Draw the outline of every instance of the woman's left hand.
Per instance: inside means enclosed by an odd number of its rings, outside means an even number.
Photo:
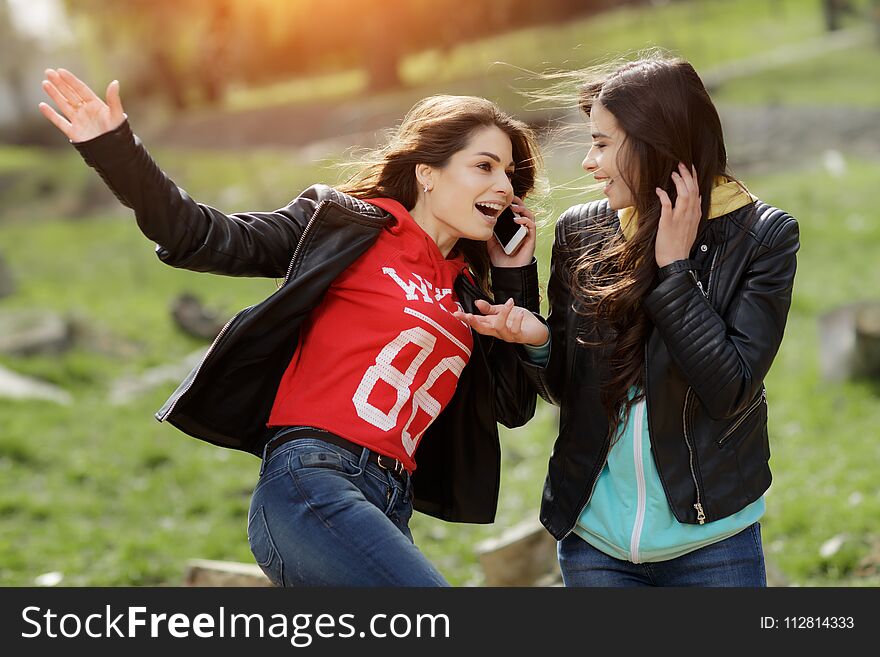
[[[536,227],[534,214],[523,203],[521,198],[514,196],[510,207],[515,214],[514,221],[518,224],[526,227],[529,232],[513,255],[507,255],[494,235],[486,242],[491,264],[496,267],[518,267],[530,264],[534,255],[536,243]]]
[[[656,191],[661,203],[661,212],[655,244],[655,257],[659,268],[678,260],[688,259],[696,237],[701,217],[701,197],[695,169],[689,170],[683,163],[679,163],[679,172],[672,172],[672,179],[676,187],[677,197],[674,208],[666,191],[658,187]]]
[[[512,297],[505,304],[493,305],[480,299],[475,302],[477,308],[483,315],[476,315],[459,311],[454,313],[455,318],[463,321],[480,334],[495,337],[508,342],[526,344],[537,346],[545,344],[549,337],[549,331],[546,325],[536,318],[529,310],[515,305]]]
[[[61,115],[46,103],[39,103],[40,112],[73,143],[88,141],[117,128],[125,121],[126,117],[120,98],[119,83],[115,80],[108,85],[106,93],[106,103],[91,88],[66,69],[45,69],[46,78],[41,86],[61,111]]]

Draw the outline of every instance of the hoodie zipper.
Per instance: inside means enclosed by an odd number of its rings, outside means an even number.
[[[637,488],[637,511],[631,538],[630,551],[630,559],[633,563],[640,564],[639,551],[640,537],[644,524],[646,509],[646,484],[645,480],[642,449],[645,406],[645,402],[641,401],[636,406],[636,416],[633,429],[633,455],[635,468]]]
[[[177,403],[180,399],[191,387],[205,363],[221,340],[229,327],[246,309],[239,312],[225,324],[212,343],[199,363],[194,373],[190,378],[188,383],[184,388],[174,395],[172,402],[164,414],[158,420],[165,421],[173,411]],[[328,202],[323,200],[318,206],[316,210],[311,217],[298,241],[289,265],[282,287],[286,284],[291,274],[307,234],[315,222],[321,210]]]
[[[754,401],[742,414],[738,420],[733,425],[729,427],[717,442],[718,446],[722,446],[729,438],[743,423],[762,403],[766,403],[766,389],[762,388],[761,396]]]

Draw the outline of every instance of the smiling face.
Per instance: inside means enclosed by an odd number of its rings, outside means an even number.
[[[622,174],[620,168],[626,161],[626,135],[620,127],[615,117],[604,106],[601,102],[596,101],[590,111],[592,142],[590,149],[582,165],[586,172],[593,175],[596,181],[605,183],[603,191],[607,198],[611,209],[617,210],[635,205],[636,201],[632,191]],[[626,177],[632,181],[631,174]]]
[[[429,191],[421,194],[411,213],[416,220],[435,240],[443,253],[448,253],[459,238],[486,241],[490,239],[498,216],[512,201],[513,189],[510,178],[514,170],[511,140],[506,133],[496,126],[487,126],[476,129],[463,149],[453,154],[443,167],[417,165],[416,173],[420,188],[427,184]]]

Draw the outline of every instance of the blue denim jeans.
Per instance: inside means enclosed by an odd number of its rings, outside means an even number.
[[[282,443],[263,460],[259,480],[253,495],[248,516],[248,540],[256,562],[275,586],[449,586],[443,577],[414,544],[408,525],[412,512],[411,482],[407,473],[402,480],[368,460],[369,450],[364,449],[359,458],[342,447],[311,437]]]
[[[626,587],[633,586],[766,587],[766,578],[759,523],[755,523],[733,536],[670,560],[637,564],[616,559],[595,548],[573,532],[558,543],[558,557],[565,587]]]

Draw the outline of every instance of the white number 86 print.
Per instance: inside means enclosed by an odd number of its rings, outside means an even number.
[[[443,373],[450,370],[458,379],[466,363],[460,356],[446,357],[432,369],[423,385],[412,394],[411,387],[418,371],[432,352],[436,344],[436,337],[421,327],[414,327],[403,331],[383,348],[377,356],[375,363],[367,369],[353,397],[353,402],[358,416],[383,431],[389,431],[397,425],[399,413],[408,400],[413,396],[413,410],[402,432],[402,442],[407,454],[412,456],[424,430],[413,436],[409,430],[420,408],[433,420],[440,414],[440,403],[430,394],[430,390]],[[369,402],[369,397],[378,381],[383,381],[392,387],[396,394],[396,401],[386,413]],[[409,344],[419,347],[418,351],[404,373],[392,364],[395,357]]]

